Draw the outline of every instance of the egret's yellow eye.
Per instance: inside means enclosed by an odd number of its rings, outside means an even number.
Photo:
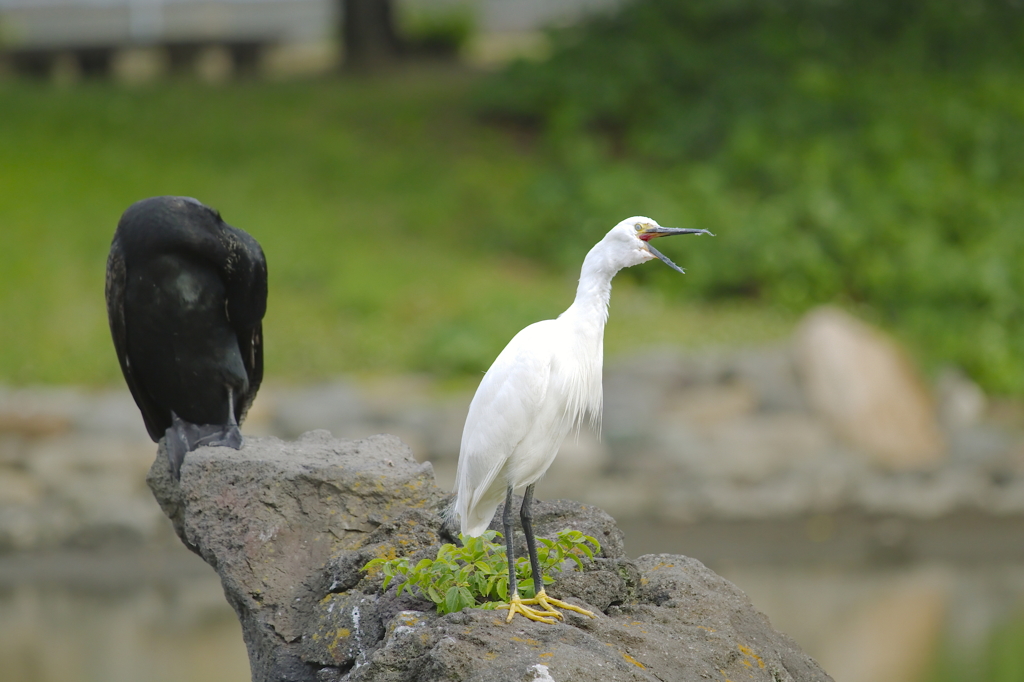
[[[635,224],[635,226],[636,231],[640,232],[643,228],[643,224],[642,223],[639,223]]]

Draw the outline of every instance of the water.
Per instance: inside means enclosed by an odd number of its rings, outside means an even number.
[[[685,527],[623,522],[631,555],[659,551],[687,553],[698,558],[741,587],[779,629],[791,636],[840,682],[918,682],[929,672],[938,650],[963,658],[982,652],[992,633],[1024,608],[1024,523],[1016,519],[995,520],[965,516],[930,522],[821,517],[782,523],[714,523]],[[12,554],[0,557],[0,681],[5,682],[244,682],[250,676],[239,624],[225,601],[215,572],[182,547],[170,545],[154,549]]]
[[[934,671],[937,660],[979,664],[993,635],[1024,613],[1024,522],[1016,518],[995,519],[976,514],[960,514],[954,517],[928,521],[854,516],[822,516],[784,522],[713,522],[686,528],[637,522],[623,523],[629,554],[663,551],[691,554],[743,589],[776,628],[790,635],[839,682],[924,682]]]
[[[39,555],[11,555],[0,558],[0,681],[9,682],[241,682],[249,680],[249,668],[239,624],[224,598],[216,573],[183,547],[151,551],[73,552]]]

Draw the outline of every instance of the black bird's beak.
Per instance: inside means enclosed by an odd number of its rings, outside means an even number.
[[[706,234],[711,236],[715,236],[706,229],[682,228],[674,228],[657,226],[651,225],[644,228],[639,234],[640,239],[644,241],[649,252],[667,265],[681,274],[685,274],[685,271],[674,263],[669,258],[653,247],[650,243],[651,239],[667,236],[686,234]]]

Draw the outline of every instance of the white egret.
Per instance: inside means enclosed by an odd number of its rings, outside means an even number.
[[[617,224],[585,256],[574,303],[556,319],[538,322],[524,328],[510,341],[485,374],[470,405],[462,439],[456,479],[456,498],[451,511],[464,535],[478,536],[487,528],[500,502],[505,499],[503,520],[509,567],[509,622],[517,612],[532,620],[552,623],[563,615],[553,607],[568,609],[594,617],[591,612],[547,596],[539,568],[532,524],[531,506],[535,483],[547,471],[567,433],[588,418],[597,427],[602,413],[603,332],[607,319],[612,279],[619,270],[658,258],[680,273],[684,271],[648,243],[655,237],[683,234],[711,234],[707,230],[667,228],[646,217],[631,217]],[[512,514],[512,491],[526,485],[521,514],[535,588],[535,597],[523,600],[518,593],[514,565]]]

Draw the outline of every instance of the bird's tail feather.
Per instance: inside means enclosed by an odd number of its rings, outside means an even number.
[[[458,500],[454,499],[441,513],[443,527],[457,533],[459,531],[460,523],[460,516],[457,509]]]
[[[480,535],[488,528],[500,501],[482,500],[468,513],[466,518],[461,518],[461,524],[462,534],[475,537]]]

